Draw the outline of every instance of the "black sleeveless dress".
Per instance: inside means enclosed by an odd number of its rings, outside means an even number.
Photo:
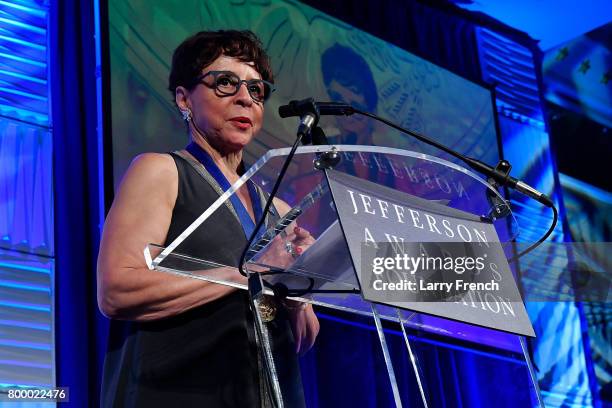
[[[262,395],[263,385],[251,313],[246,291],[238,290],[219,299],[170,318],[149,322],[111,321],[108,350],[105,359],[101,397],[101,407],[260,407],[267,398]],[[177,248],[175,252],[218,262],[222,264],[236,266],[247,239],[238,219],[226,205],[222,205],[208,220],[197,229]],[[178,194],[165,246],[170,243],[207,208],[219,197],[219,193],[183,158],[173,153],[179,176]],[[272,336],[284,398],[287,406],[305,406],[292,334],[284,311],[280,308],[278,316],[268,327]]]

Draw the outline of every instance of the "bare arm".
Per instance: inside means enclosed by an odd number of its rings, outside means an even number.
[[[137,157],[132,163],[123,179],[105,223],[98,259],[97,277],[98,285],[98,302],[100,309],[106,316],[117,319],[142,320],[153,320],[178,314],[184,311],[219,298],[234,290],[230,287],[194,279],[188,279],[148,269],[144,261],[143,250],[148,243],[163,245],[169,228],[178,190],[178,173],[172,157],[168,155],[148,153]],[[233,267],[215,272],[236,278],[237,273]]]

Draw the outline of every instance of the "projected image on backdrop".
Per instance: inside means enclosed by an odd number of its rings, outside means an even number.
[[[172,50],[187,36],[201,30],[228,29],[251,29],[261,38],[271,57],[277,90],[267,103],[263,130],[245,152],[247,164],[253,162],[271,148],[286,147],[292,143],[297,123],[295,119],[280,120],[277,113],[278,107],[293,99],[300,99],[311,96],[318,100],[341,100],[394,121],[405,127],[425,133],[465,154],[494,164],[498,158],[498,153],[490,91],[377,38],[305,5],[286,1],[270,1],[265,4],[213,2],[111,0],[109,4],[111,74],[113,170],[115,187],[134,156],[145,151],[169,151],[184,147],[187,142],[187,133],[174,104],[173,98],[166,88]],[[355,116],[344,118],[323,118],[321,124],[332,143],[369,144],[403,148],[445,157],[434,149],[411,140],[368,119]]]

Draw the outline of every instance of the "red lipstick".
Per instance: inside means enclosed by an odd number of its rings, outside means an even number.
[[[236,116],[238,117],[233,117],[229,119],[233,124],[241,129],[247,129],[253,126],[251,119],[247,117],[241,116]]]

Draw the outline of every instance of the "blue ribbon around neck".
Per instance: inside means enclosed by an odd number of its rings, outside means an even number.
[[[228,180],[223,174],[210,155],[198,145],[192,141],[185,149],[194,156],[206,169],[220,186],[223,191],[227,191],[231,186]],[[237,214],[244,232],[247,239],[249,239],[255,227],[255,223],[251,218],[246,208],[235,192],[230,197],[231,203]],[[249,180],[246,182],[253,209],[255,220],[259,220],[262,216],[262,209],[260,197],[252,181]],[[264,228],[260,228],[254,243],[264,234]]]

